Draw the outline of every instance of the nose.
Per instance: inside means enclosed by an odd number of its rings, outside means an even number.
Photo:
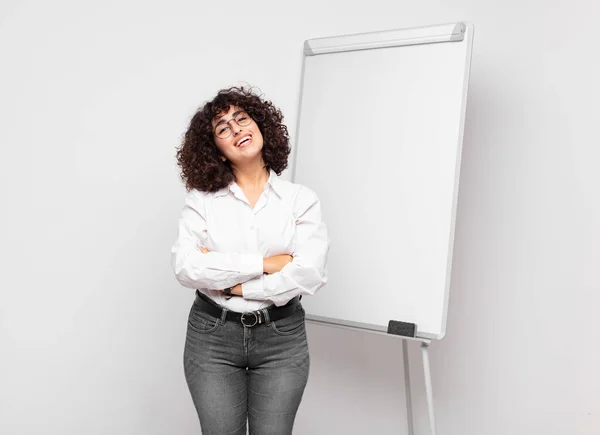
[[[235,122],[230,123],[232,130],[234,136],[238,135],[241,131],[241,127]]]

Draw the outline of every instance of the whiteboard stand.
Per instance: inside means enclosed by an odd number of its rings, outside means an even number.
[[[436,430],[434,413],[433,398],[431,376],[431,372],[430,367],[428,350],[430,343],[429,339],[421,343],[422,356],[423,362],[425,385],[428,409],[428,413],[430,426],[430,431],[432,435],[436,435]],[[410,433],[412,434],[413,429],[409,428]]]
[[[408,339],[403,339],[402,344],[405,388],[407,415],[408,435],[414,435],[413,411],[412,402],[409,359],[408,356],[408,340],[416,340],[421,342],[421,346],[424,375],[430,433],[432,435],[437,435],[435,421],[431,375],[428,350],[431,341],[427,339],[418,339],[410,338]]]
[[[409,359],[408,354],[408,344],[406,340],[402,340],[403,360],[404,373],[405,389],[406,401],[407,413],[408,435],[414,435],[413,417],[412,400],[410,377]]]
[[[436,435],[429,348],[432,339],[442,339],[445,333],[451,276],[454,235],[462,146],[474,25],[460,22],[431,26],[305,40],[292,177],[292,181],[313,189],[323,204],[323,219],[327,223],[332,245],[328,260],[328,288],[317,297],[303,300],[307,322],[367,331],[402,338],[408,434],[415,435],[408,348],[408,341],[420,342],[430,434]],[[366,289],[377,289],[383,298],[362,298]],[[402,211],[396,214],[390,206],[390,196]],[[353,248],[357,239],[362,246],[359,252]],[[368,274],[347,272],[369,270]]]
[[[410,337],[404,338],[400,337],[403,339],[402,344],[405,388],[407,415],[408,435],[414,435],[414,425],[411,388],[410,369],[408,354],[408,340],[419,341],[422,353],[422,357],[425,385],[430,433],[432,435],[437,435],[436,430],[432,389],[431,374],[428,351],[431,340],[427,339]]]
[[[436,429],[434,411],[431,375],[428,350],[431,341],[427,339],[416,339],[421,342],[421,346],[424,375],[426,395],[428,411],[429,426],[431,435],[436,435]],[[408,346],[407,339],[403,339],[402,344],[404,369],[405,389],[407,413],[408,435],[414,435],[413,413],[411,387],[410,376],[410,370],[408,354]]]
[[[414,416],[412,402],[412,393],[408,352],[408,341],[420,342],[422,357],[425,389],[427,402],[429,426],[431,435],[437,435],[435,421],[431,375],[428,350],[431,343],[431,339],[418,337],[405,337],[396,335],[392,335],[381,331],[372,330],[368,330],[368,332],[402,339],[402,348],[404,372],[405,393],[406,399],[407,417],[408,435],[415,435],[414,428]],[[352,330],[359,329],[352,326],[326,322],[315,319],[313,316],[306,314],[306,321],[313,324],[335,327]]]

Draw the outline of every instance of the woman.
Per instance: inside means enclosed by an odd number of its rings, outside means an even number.
[[[288,133],[279,109],[243,87],[223,90],[194,114],[177,155],[182,178],[188,191],[179,224],[178,238],[172,249],[172,264],[176,277],[182,285],[196,290],[196,298],[189,315],[184,355],[185,375],[204,435],[246,434],[246,422],[252,435],[290,435],[308,377],[309,358],[301,296],[313,294],[326,283],[326,261],[329,245],[326,227],[322,221],[320,203],[314,192],[304,186],[286,181],[278,177],[286,167],[290,150]]]

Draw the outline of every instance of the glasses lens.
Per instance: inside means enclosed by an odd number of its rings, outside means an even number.
[[[222,124],[217,127],[215,132],[216,136],[222,139],[227,137],[230,135],[231,129],[229,125],[230,124]]]
[[[238,125],[242,126],[246,126],[250,124],[251,120],[250,116],[247,113],[243,112],[237,116],[235,120]]]

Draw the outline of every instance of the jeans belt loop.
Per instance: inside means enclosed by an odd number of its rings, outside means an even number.
[[[263,313],[262,314],[264,319],[264,323],[268,326],[270,325],[270,318],[269,313],[267,308],[264,308],[259,311]]]
[[[223,324],[226,322],[226,318],[228,310],[227,308],[223,308],[222,311],[220,320],[222,325]]]

